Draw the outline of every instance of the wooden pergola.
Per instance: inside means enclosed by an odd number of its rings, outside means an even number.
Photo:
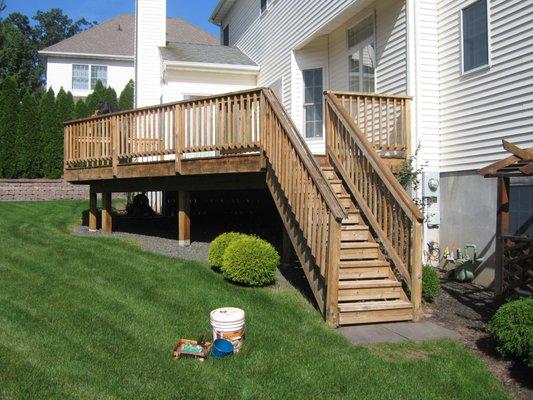
[[[524,286],[533,287],[533,237],[525,235],[517,236],[509,235],[510,215],[509,203],[510,197],[510,178],[533,176],[533,148],[522,149],[506,140],[502,140],[504,149],[511,153],[511,155],[486,167],[478,170],[478,174],[488,178],[496,177],[498,181],[497,188],[497,204],[496,261],[497,265],[496,276],[496,288],[497,294],[505,294]]]

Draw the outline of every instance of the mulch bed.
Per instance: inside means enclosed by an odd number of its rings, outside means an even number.
[[[452,281],[443,277],[441,293],[434,304],[423,306],[426,317],[445,327],[457,331],[461,336],[461,340],[466,347],[482,359],[496,379],[500,381],[504,387],[508,389],[515,399],[528,400],[533,399],[533,373],[528,367],[521,363],[511,360],[504,360],[495,349],[495,344],[485,330],[485,325],[490,319],[500,304],[495,298],[494,293],[490,290],[477,285]]]

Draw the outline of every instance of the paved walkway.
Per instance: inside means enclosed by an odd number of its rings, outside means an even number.
[[[348,340],[354,344],[365,344],[387,342],[398,342],[408,340],[421,341],[448,338],[449,339],[458,339],[460,335],[456,332],[440,326],[430,321],[417,322],[419,323],[408,322],[386,323],[378,324],[349,326],[338,328],[338,332],[345,336]]]

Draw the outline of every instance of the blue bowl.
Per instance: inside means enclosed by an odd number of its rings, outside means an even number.
[[[222,358],[224,357],[232,354],[234,350],[233,345],[231,342],[225,339],[216,339],[212,345],[211,354],[214,358]]]

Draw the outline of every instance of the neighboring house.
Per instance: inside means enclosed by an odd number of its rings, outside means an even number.
[[[56,93],[62,87],[73,94],[77,98],[83,98],[90,94],[98,79],[105,85],[111,87],[119,94],[128,82],[135,77],[134,59],[135,53],[135,14],[124,14],[116,17],[44,49],[39,52],[46,60],[46,81],[47,89],[53,88]],[[181,43],[216,44],[218,40],[209,33],[178,18],[168,18],[166,22],[166,32],[165,41]]]

